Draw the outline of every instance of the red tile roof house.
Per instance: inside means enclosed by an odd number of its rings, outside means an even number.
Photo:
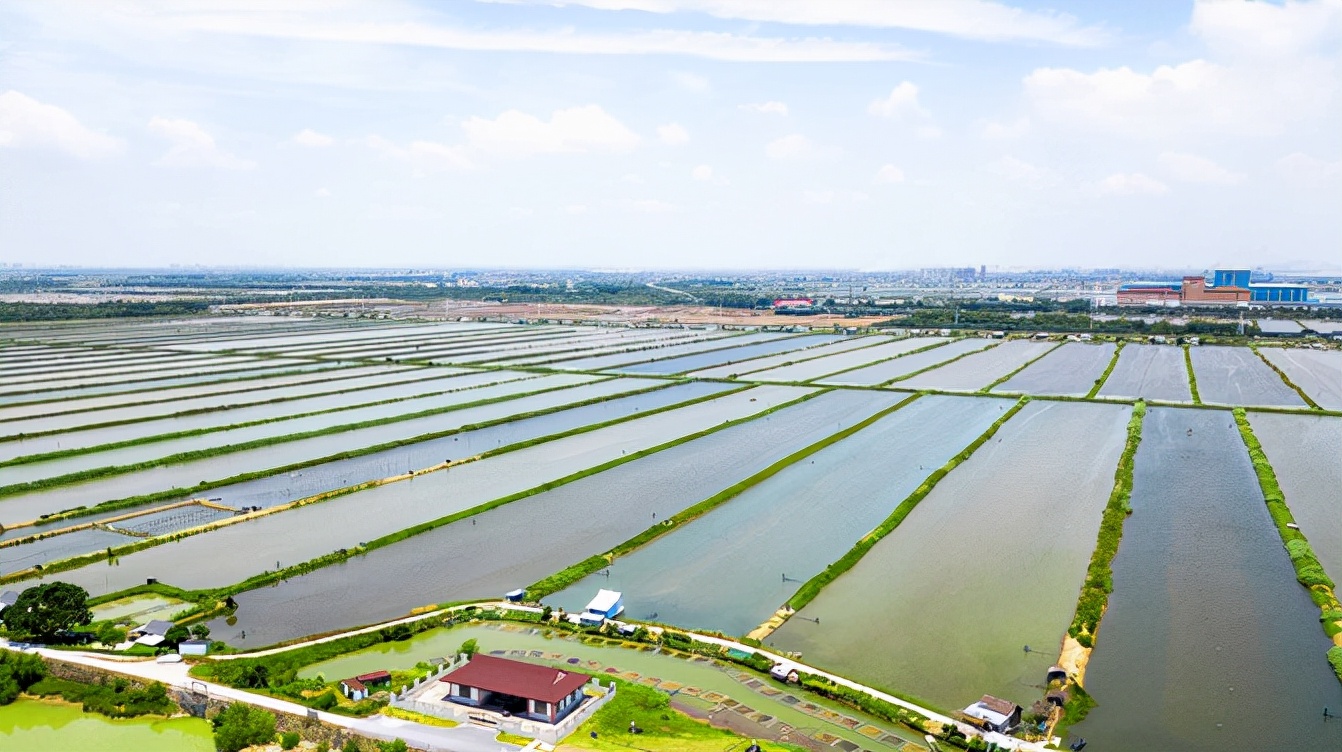
[[[556,724],[583,703],[583,688],[592,677],[584,674],[485,655],[477,654],[465,665],[444,676],[440,682],[449,686],[449,692],[442,700],[462,705],[484,709],[551,724]]]

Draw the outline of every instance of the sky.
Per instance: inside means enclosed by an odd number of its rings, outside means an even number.
[[[1342,0],[1074,2],[1056,5],[968,0],[368,0],[191,2],[0,0],[0,264],[142,267],[167,265],[324,267],[830,268],[882,270],[938,266],[1342,269]]]

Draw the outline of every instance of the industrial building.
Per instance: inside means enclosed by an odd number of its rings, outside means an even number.
[[[1131,283],[1120,286],[1117,292],[1117,303],[1121,306],[1149,305],[1162,306],[1222,304],[1309,304],[1308,288],[1304,285],[1272,282],[1256,283],[1250,281],[1251,271],[1247,269],[1218,269],[1213,272],[1211,284],[1201,275],[1185,276],[1180,283]]]

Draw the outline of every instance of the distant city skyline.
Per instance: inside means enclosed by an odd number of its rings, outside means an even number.
[[[755,2],[748,0],[490,0],[437,3],[397,0],[265,2],[54,2],[0,2],[0,259],[7,266],[275,268],[423,269],[514,268],[698,271],[798,270],[893,271],[926,267],[1188,269],[1238,267],[1301,272],[1342,272],[1342,0],[1146,2],[1066,5],[982,0]]]

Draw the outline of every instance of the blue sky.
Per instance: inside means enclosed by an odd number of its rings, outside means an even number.
[[[5,0],[0,15],[0,262],[136,266],[170,264],[312,266],[695,268],[839,267],[877,270],[938,265],[1196,267],[1228,264],[1342,270],[1342,0],[1009,4],[976,0],[517,0],[414,3],[389,0],[89,3]]]

